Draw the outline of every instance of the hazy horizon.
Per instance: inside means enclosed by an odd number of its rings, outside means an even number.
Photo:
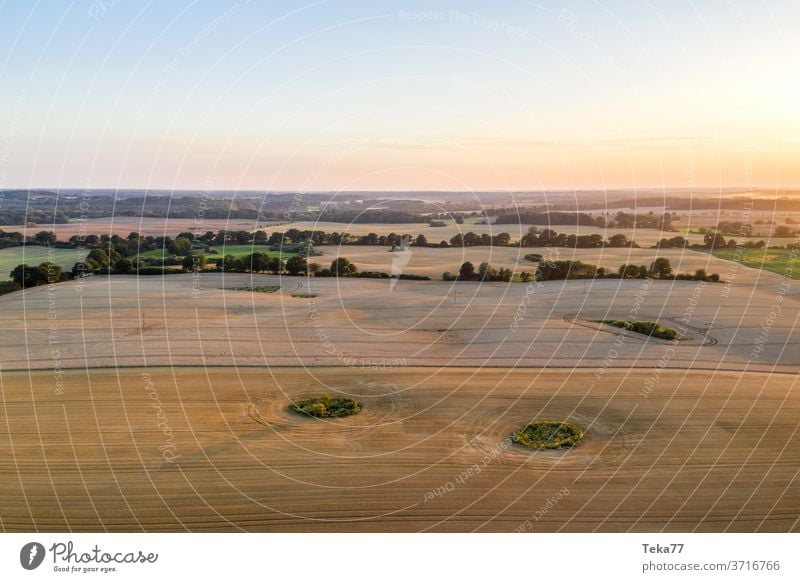
[[[0,77],[5,121],[0,122],[0,188],[60,188],[312,191],[498,191],[687,188],[800,188],[800,117],[796,115],[797,77],[789,74],[800,62],[800,35],[785,23],[797,22],[800,7],[786,0],[762,5],[681,2],[662,7],[615,2],[601,4],[512,2],[499,6],[448,0],[433,8],[393,1],[370,7],[360,2],[319,0],[299,6],[286,0],[264,6],[244,1],[226,5],[206,1],[139,6],[119,2],[4,4],[0,8]]]

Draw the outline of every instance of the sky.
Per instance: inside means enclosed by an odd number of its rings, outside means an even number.
[[[655,188],[792,188],[800,185],[800,5],[795,1],[736,0],[550,1],[364,1],[338,0],[249,2],[96,0],[0,1],[0,188],[122,188],[308,191],[381,190],[503,190]]]

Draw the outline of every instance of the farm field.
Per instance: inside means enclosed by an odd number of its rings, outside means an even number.
[[[713,255],[726,260],[733,261],[754,269],[767,271],[794,279],[800,279],[800,251],[793,251],[786,249],[718,249],[713,251]]]
[[[800,292],[783,278],[788,252],[767,250],[773,269],[748,269],[722,254],[673,249],[417,248],[392,253],[386,246],[318,246],[323,255],[309,259],[326,267],[337,257],[347,257],[363,271],[428,275],[433,281],[318,278],[207,272],[164,277],[100,276],[0,296],[0,395],[0,452],[2,523],[6,531],[242,531],[263,532],[416,531],[449,532],[800,531],[797,445]],[[537,265],[523,257],[536,252],[551,260],[578,260],[615,270],[622,264],[648,265],[657,257],[669,258],[675,273],[718,272],[723,282],[636,280],[556,281],[533,284],[441,282],[443,271],[457,272],[464,260],[533,273]],[[526,450],[510,442],[511,433],[534,420],[567,421],[586,433],[579,446],[568,450]],[[516,225],[345,225],[330,223],[315,226],[326,231],[425,233],[431,242],[463,231],[512,232]],[[361,413],[344,418],[308,418],[289,412],[290,402],[324,393],[358,399]],[[673,342],[601,323],[620,319],[655,321],[680,333]],[[557,227],[562,233],[625,233],[644,246],[672,233]],[[212,257],[268,252],[264,246],[227,245]],[[764,258],[764,251],[749,251],[743,264]],[[314,227],[295,223],[277,229]]]
[[[396,531],[691,532],[798,531],[800,441],[795,438],[800,405],[795,375],[674,370],[664,372],[647,399],[640,393],[652,370],[557,370],[493,368],[373,370],[347,368],[209,368],[129,368],[81,371],[4,373],[0,465],[7,478],[0,483],[5,531],[249,531],[253,532]],[[585,439],[573,450],[529,451],[509,443],[508,436],[518,427],[536,418],[568,420],[585,428]],[[299,417],[286,409],[290,401],[323,390],[360,399],[363,412],[341,420]]]
[[[32,246],[13,247],[0,250],[0,281],[10,280],[10,271],[20,264],[26,264],[34,266],[46,261],[52,262],[67,270],[71,269],[75,263],[83,259],[88,252],[83,249],[66,249]]]
[[[800,293],[776,274],[740,268],[726,273],[725,268],[735,264],[701,253],[687,253],[681,271],[712,265],[727,283],[637,280],[555,281],[539,285],[490,283],[287,277],[264,275],[208,273],[162,277],[102,276],[0,296],[0,324],[7,333],[0,336],[0,365],[3,369],[52,368],[54,349],[62,368],[157,365],[270,366],[396,366],[653,367],[654,363],[677,368],[796,370],[800,363],[800,345],[796,331],[800,314]],[[592,321],[630,318],[652,320],[672,328],[687,326],[687,338],[676,345],[650,338],[630,337],[610,329],[599,329]],[[237,287],[279,285],[280,291],[268,294],[236,291]],[[782,317],[770,317],[779,300]],[[294,295],[316,295],[308,300]],[[764,342],[764,326],[770,326]]]
[[[143,235],[174,237],[181,232],[200,230],[262,230],[268,233],[287,230],[292,228],[363,235],[373,233],[384,235],[391,233],[406,234],[415,237],[420,234],[425,235],[431,243],[447,240],[458,234],[469,232],[494,235],[503,232],[509,233],[514,241],[526,233],[530,225],[505,224],[501,225],[484,225],[474,224],[482,219],[472,217],[465,219],[465,224],[459,225],[448,219],[444,227],[431,227],[426,223],[409,223],[387,224],[378,223],[356,224],[309,221],[299,221],[268,225],[251,220],[237,219],[207,219],[199,225],[192,219],[168,219],[146,218],[138,219],[123,217],[114,219],[94,219],[79,223],[33,226],[6,226],[3,230],[21,232],[31,236],[44,229],[54,231],[61,241],[78,234],[115,234],[125,237],[131,232],[138,232]],[[645,248],[653,246],[661,239],[681,235],[692,244],[703,244],[703,234],[698,233],[696,229],[713,227],[721,220],[755,220],[758,216],[774,218],[781,225],[784,216],[777,217],[767,213],[753,213],[750,217],[729,211],[721,216],[714,212],[694,213],[683,213],[675,225],[676,232],[663,232],[653,229],[614,228],[610,229],[587,226],[554,225],[550,228],[560,233],[582,235],[600,234],[606,238],[618,234],[623,234]],[[783,245],[793,242],[792,238],[768,238],[774,227],[769,225],[753,225],[754,236],[746,240],[766,240],[772,245]],[[540,230],[548,227],[539,225]],[[795,216],[800,222],[800,215]]]
[[[692,272],[701,268],[723,275],[730,268],[729,264],[706,253],[680,249],[646,249],[612,248],[586,249],[532,247],[528,248],[501,247],[433,248],[422,248],[412,247],[404,253],[392,253],[385,247],[353,245],[317,247],[325,254],[321,257],[315,257],[310,260],[326,266],[338,256],[345,256],[358,266],[359,270],[370,270],[391,273],[393,267],[402,269],[404,273],[429,276],[433,279],[440,279],[444,271],[456,273],[464,261],[471,261],[476,267],[482,262],[488,262],[498,268],[509,268],[518,273],[524,271],[533,272],[537,266],[524,258],[526,254],[541,253],[545,260],[578,260],[616,271],[621,264],[649,265],[655,258],[662,257],[670,259],[674,272]]]

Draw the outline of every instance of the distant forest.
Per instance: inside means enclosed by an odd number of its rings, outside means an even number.
[[[566,202],[562,199],[553,204],[486,208],[479,212],[465,210],[470,205],[453,200],[444,204],[433,204],[417,199],[391,199],[369,198],[351,193],[274,193],[264,194],[212,193],[207,196],[193,192],[176,192],[171,195],[162,191],[148,194],[140,191],[89,191],[0,190],[0,226],[32,224],[61,224],[78,219],[95,219],[108,217],[242,219],[276,222],[299,221],[315,221],[349,223],[428,223],[433,217],[491,215],[497,216],[496,224],[564,225],[655,228],[671,229],[670,213],[683,210],[744,210],[786,212],[800,212],[800,199],[779,198],[773,199],[734,197],[725,199],[676,197],[633,197],[601,202],[595,198]],[[637,208],[658,208],[665,206],[666,211],[652,214],[614,213],[614,209]],[[607,214],[597,215],[587,214],[591,210],[604,210]]]
[[[561,201],[545,205],[535,205],[526,210],[536,212],[559,211],[584,212],[589,211],[641,208],[655,208],[664,207],[665,211],[712,210],[743,210],[789,212],[800,212],[800,197],[792,198],[781,197],[771,198],[754,198],[739,196],[733,196],[726,198],[674,196],[649,196],[645,197],[629,197],[598,201],[595,197],[584,200],[579,198],[566,202]]]
[[[357,204],[352,195],[342,196],[337,202],[344,205],[345,209],[339,207],[325,208],[332,198],[331,194],[271,194],[258,197],[180,195],[157,195],[127,194],[116,196],[109,194],[39,191],[2,191],[0,195],[0,226],[32,224],[61,224],[77,219],[92,219],[113,217],[235,219],[247,219],[267,221],[310,220],[351,223],[427,223],[430,217],[406,210],[410,203],[402,201],[386,202],[392,208],[373,208],[375,202]],[[428,204],[419,201],[417,205],[423,211]]]

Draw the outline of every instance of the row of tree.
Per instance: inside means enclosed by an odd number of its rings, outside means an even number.
[[[699,269],[693,274],[675,274],[668,258],[657,258],[649,266],[641,265],[621,265],[616,272],[607,270],[603,267],[575,260],[540,261],[534,273],[522,272],[519,277],[523,283],[531,280],[544,281],[605,278],[624,279],[669,279],[719,281],[719,274],[707,274],[705,269]],[[511,281],[514,275],[510,269],[496,269],[486,262],[480,264],[476,271],[473,263],[467,261],[462,264],[457,275],[446,272],[441,276],[444,281]]]
[[[612,228],[632,228],[655,229],[668,231],[673,229],[672,221],[677,217],[670,213],[656,214],[651,211],[647,214],[627,213],[620,211],[611,219],[602,214],[594,215],[582,212],[544,211],[527,211],[503,214],[496,218],[494,224],[522,224],[555,226],[560,225],[605,227]]]
[[[666,279],[697,280],[717,282],[721,279],[717,273],[709,275],[704,268],[696,270],[694,274],[689,273],[679,274],[674,274],[669,258],[657,258],[649,266],[643,265],[624,264],[619,267],[616,272],[606,270],[605,268],[579,261],[564,260],[558,261],[546,261],[538,264],[534,277],[537,281],[596,278],[633,279]]]
[[[313,246],[336,245],[357,245],[399,247],[410,241],[411,246],[435,248],[486,246],[589,248],[639,248],[638,244],[620,232],[605,239],[601,234],[581,235],[559,233],[551,229],[540,230],[533,225],[519,241],[512,241],[510,234],[505,232],[493,235],[470,232],[457,234],[446,241],[432,242],[422,233],[414,238],[396,233],[356,235],[345,233],[292,229],[282,232],[276,231],[268,234],[263,231],[207,231],[201,235],[183,231],[174,239],[168,236],[141,236],[133,231],[126,237],[102,235],[73,236],[66,242],[58,241],[54,232],[42,231],[27,239],[19,233],[7,233],[0,231],[0,248],[30,244],[46,246],[56,245],[73,248],[104,249],[107,254],[131,257],[151,250],[162,250],[172,256],[183,257],[194,251],[215,254],[213,246],[240,245],[268,246],[273,250],[302,250],[307,256],[313,254]],[[682,236],[661,239],[653,248],[694,248],[703,249],[736,248],[736,239],[726,239],[719,230],[710,230],[704,233],[703,243],[692,245]],[[767,244],[762,240],[744,242],[744,248],[764,248]],[[776,229],[775,236],[786,235]],[[793,247],[793,242],[785,248]]]
[[[449,272],[444,272],[441,278],[445,281],[454,281],[458,280],[469,281],[493,281],[510,282],[513,277],[513,270],[503,268],[497,269],[487,262],[481,263],[477,270],[472,262],[466,261],[461,266],[457,275],[454,275]]]

